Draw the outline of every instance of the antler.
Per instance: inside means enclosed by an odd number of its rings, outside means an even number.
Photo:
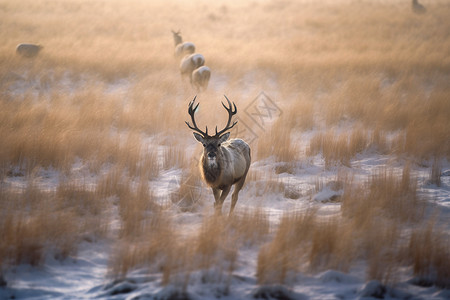
[[[235,104],[233,101],[233,105],[227,97],[228,96],[224,95],[228,103],[228,107],[227,108],[223,102],[222,103],[223,107],[227,110],[228,114],[228,120],[227,124],[224,129],[220,130],[222,131],[217,132],[217,125],[216,128],[216,135],[214,136],[218,137],[224,133],[225,132],[233,128],[237,123],[237,121],[234,121],[232,125],[230,127],[230,123],[232,119],[233,115],[234,115],[237,113],[237,109]],[[233,109],[234,106],[234,111]]]
[[[207,126],[206,128],[206,132],[204,132],[197,127],[194,115],[199,105],[199,103],[196,104],[194,108],[195,101],[197,96],[194,97],[194,98],[189,104],[188,112],[191,117],[192,122],[193,126],[191,126],[186,120],[185,122],[189,128],[199,133],[204,137],[208,136],[207,131],[208,133]]]

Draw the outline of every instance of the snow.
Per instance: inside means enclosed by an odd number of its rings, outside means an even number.
[[[70,257],[61,262],[52,257],[48,257],[43,267],[34,267],[27,265],[21,265],[12,269],[5,277],[9,284],[5,287],[0,289],[0,299],[9,299],[13,298],[18,299],[63,299],[69,297],[79,297],[84,294],[83,298],[88,298],[92,288],[103,285],[107,271],[108,256],[107,247],[107,243],[82,242],[77,257]]]
[[[210,284],[201,278],[205,276],[204,271],[192,274],[187,293],[177,285],[161,286],[159,274],[149,274],[144,270],[136,270],[128,274],[126,278],[119,280],[111,279],[108,275],[108,259],[111,243],[107,241],[88,242],[81,243],[77,257],[70,257],[62,261],[48,257],[43,267],[32,267],[28,265],[21,265],[8,270],[4,275],[9,285],[0,288],[0,299],[90,299],[94,298],[105,299],[279,299],[370,299],[378,298],[393,299],[449,299],[450,292],[433,287],[422,288],[403,282],[397,287],[387,287],[376,281],[365,282],[359,274],[362,270],[357,270],[348,274],[333,270],[329,270],[316,275],[306,274],[295,275],[290,286],[275,285],[259,286],[254,276],[256,264],[257,248],[250,248],[240,251],[239,267],[232,275],[229,287],[219,280],[210,279]],[[333,182],[334,174],[328,171],[319,173],[316,166],[297,169],[297,173],[281,176],[282,180],[290,184],[303,186],[300,190],[313,189],[310,178],[318,175],[332,184],[325,184],[322,190],[312,195],[313,204],[303,196],[296,200],[267,196],[255,202],[251,196],[253,192],[251,185],[244,190],[237,208],[238,213],[249,207],[260,206],[269,211],[270,218],[275,224],[284,212],[312,205],[320,205],[323,211],[337,212],[340,206],[333,202],[334,197],[339,197],[343,191]],[[442,212],[447,219],[450,215],[450,178],[443,176],[441,188],[426,184],[421,186],[421,191],[430,195],[437,205],[445,208]],[[172,169],[161,173],[158,185],[163,186],[155,193],[159,197],[163,197],[165,188],[177,183],[182,170]],[[355,163],[360,166],[361,173],[366,173],[368,169],[375,168],[384,164],[387,158],[375,158],[365,157]],[[177,224],[195,225],[201,222],[202,215],[193,213],[179,213]],[[49,170],[42,173],[39,183],[46,188],[55,185],[57,181]],[[260,161],[253,164],[252,168],[264,170],[267,166]],[[22,177],[9,177],[19,186],[24,185]],[[208,276],[214,276],[214,269]],[[423,170],[418,174],[423,175]]]
[[[213,269],[196,271],[191,274],[187,291],[177,284],[161,285],[161,273],[153,273],[144,268],[131,271],[122,279],[111,278],[108,268],[112,245],[112,240],[99,240],[83,241],[80,245],[76,256],[60,260],[48,255],[42,267],[33,267],[25,264],[10,268],[3,275],[8,285],[0,287],[0,299],[220,299],[372,299],[376,298],[395,299],[450,299],[450,291],[432,286],[421,287],[411,284],[411,277],[407,278],[394,287],[384,285],[377,281],[364,282],[364,265],[357,265],[347,273],[331,270],[316,274],[302,273],[292,274],[289,285],[258,285],[255,274],[259,248],[250,246],[240,250],[236,269],[227,280],[214,279],[224,275]],[[267,212],[272,225],[276,226],[284,213],[305,210],[311,207],[319,207],[322,216],[339,214],[340,205],[338,199],[343,195],[343,189],[336,180],[337,172],[345,167],[326,169],[322,157],[319,155],[299,161],[294,167],[292,173],[280,173],[276,179],[285,186],[289,194],[270,193],[258,194],[261,186],[274,179],[264,175],[272,172],[277,165],[273,157],[253,162],[250,170],[261,175],[254,181],[249,181],[241,192],[236,210],[238,214],[250,208],[261,208]],[[440,208],[442,222],[450,231],[450,162],[444,162],[441,187],[431,184],[427,180],[432,166],[416,167],[411,171],[419,180],[419,192],[431,200],[433,205]],[[388,166],[401,173],[403,164],[394,157],[367,151],[351,160],[351,171],[356,180],[362,181],[377,170]],[[161,171],[156,180],[151,182],[152,191],[160,203],[167,201],[167,196],[179,187],[182,170],[178,168]],[[213,213],[210,191],[204,186],[202,196],[207,199],[204,212],[181,212],[174,209],[174,218],[178,226],[186,231],[198,227],[204,217]],[[35,186],[46,191],[55,190],[62,176],[53,169],[37,170],[34,180]],[[96,178],[81,161],[77,161],[71,169],[83,186],[94,186]],[[28,184],[26,177],[17,169],[13,169],[10,176],[5,177],[4,184],[14,189],[25,190]],[[23,90],[38,84],[35,79],[25,81],[26,73],[10,86],[10,94],[15,97]],[[121,80],[106,87],[107,92],[124,96],[131,86],[127,80]],[[64,76],[59,88],[70,91],[69,76]],[[221,89],[223,83],[219,79],[227,76],[217,77],[211,84],[216,89]],[[313,132],[304,133],[302,140],[306,141],[313,136]],[[229,199],[224,204],[224,211],[229,210]],[[321,189],[316,190],[317,181]],[[255,74],[248,74],[252,79]]]

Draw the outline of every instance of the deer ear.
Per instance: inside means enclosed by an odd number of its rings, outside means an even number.
[[[199,134],[194,132],[194,134],[193,132],[195,138],[198,142],[202,143],[204,142],[204,138]]]
[[[230,136],[230,132],[228,132],[224,134],[220,137],[219,142],[222,143],[228,140],[229,136]]]

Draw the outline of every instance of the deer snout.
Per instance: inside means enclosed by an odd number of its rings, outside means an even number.
[[[216,153],[212,152],[210,152],[207,154],[208,158],[212,159],[216,157]]]

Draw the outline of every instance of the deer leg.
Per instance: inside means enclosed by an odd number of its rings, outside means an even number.
[[[244,184],[245,180],[245,176],[235,184],[235,187],[232,195],[232,199],[230,209],[229,216],[231,216],[238,199],[238,194],[239,192],[242,188]]]
[[[220,190],[215,188],[212,188],[213,194],[215,199],[214,206],[217,214],[219,210],[221,213],[222,204],[221,206],[220,199]]]
[[[228,186],[223,189],[221,195],[219,189],[214,189],[217,191],[213,191],[215,194],[215,196],[220,194],[220,197],[216,198],[215,204],[216,212],[217,213],[220,215],[222,214],[222,206],[225,199],[229,193],[231,188],[231,186]]]

